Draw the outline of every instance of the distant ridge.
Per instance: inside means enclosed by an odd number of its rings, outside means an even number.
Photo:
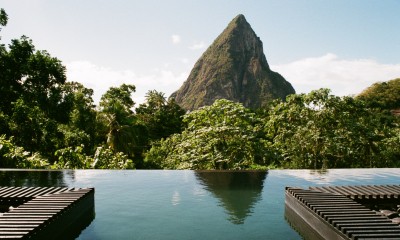
[[[279,73],[271,71],[263,51],[263,47],[262,43],[246,20],[244,15],[240,14],[231,21],[223,32],[219,35],[198,60],[194,66],[188,78],[179,89],[171,95],[181,107],[187,110],[194,110],[206,105],[211,105],[216,100],[222,98],[242,103],[246,107],[255,109],[263,106],[274,99],[285,99],[287,95],[296,93],[290,83],[283,78]]]
[[[361,92],[356,98],[366,101],[369,107],[378,108],[386,110],[390,110],[395,116],[400,116],[400,78],[396,78],[389,81],[383,82],[378,82],[373,84]]]

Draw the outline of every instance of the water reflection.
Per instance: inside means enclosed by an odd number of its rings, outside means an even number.
[[[390,179],[394,177],[397,177],[400,172],[399,168],[390,168],[384,169],[380,168],[378,172],[377,169],[338,169],[316,170],[284,170],[285,174],[295,177],[299,179],[308,181],[314,185],[324,185],[335,184],[340,183],[341,185],[346,184],[354,184],[356,185],[371,181],[378,181],[375,179],[382,179],[380,180]]]
[[[196,178],[199,182],[202,185],[217,198],[225,209],[229,216],[228,220],[235,224],[243,224],[246,218],[252,214],[252,209],[257,202],[261,200],[261,195],[263,188],[263,184],[268,172],[264,171],[196,171],[195,174]]]
[[[68,187],[65,181],[65,177],[74,178],[74,171],[39,171],[31,170],[27,171],[9,170],[2,170],[0,173],[0,186],[31,187],[46,187],[50,186],[55,187]]]

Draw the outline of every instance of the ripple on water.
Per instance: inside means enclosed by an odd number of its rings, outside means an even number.
[[[400,177],[400,169],[396,168],[376,169],[368,168],[370,169],[338,169],[316,170],[281,170],[280,174],[291,176],[309,182],[310,185],[359,185],[363,184],[364,185],[373,184],[377,185],[382,184],[398,184]]]

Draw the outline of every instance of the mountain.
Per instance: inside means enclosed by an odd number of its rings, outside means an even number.
[[[217,37],[213,43],[203,54],[194,66],[189,76],[178,91],[174,92],[171,96],[182,107],[187,110],[194,110],[206,105],[211,105],[215,100],[223,98],[241,103],[246,107],[255,109],[263,106],[272,100],[278,98],[285,99],[287,95],[296,93],[290,83],[285,80],[279,73],[271,71],[263,51],[263,46],[261,40],[257,36],[243,15],[239,15],[231,21],[223,32]]]

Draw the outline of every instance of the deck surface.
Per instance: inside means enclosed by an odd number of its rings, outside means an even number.
[[[0,238],[15,239],[58,239],[63,238],[62,232],[75,223],[74,221],[82,219],[88,220],[92,219],[94,210],[94,188],[72,188],[50,187],[0,187],[0,205],[5,206],[10,206],[8,210],[0,214]]]
[[[336,194],[342,195],[356,200],[359,199],[398,199],[400,194],[400,185],[368,185],[364,186],[337,186],[315,187],[310,187],[310,190]]]
[[[311,187],[308,189],[295,188],[287,187],[286,192],[285,209],[287,218],[302,235],[310,239],[400,239],[400,226],[384,215],[368,208],[363,204],[358,203],[356,200],[361,199],[383,200],[390,200],[398,203],[400,191],[400,186],[384,186],[355,186]]]

